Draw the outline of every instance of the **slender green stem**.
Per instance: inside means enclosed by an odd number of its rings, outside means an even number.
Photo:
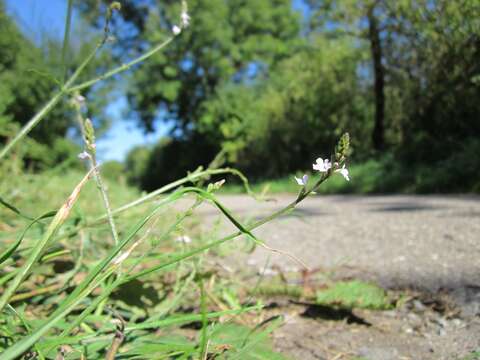
[[[68,90],[70,93],[84,89],[93,85],[98,82],[109,78],[117,74],[125,71],[129,69],[133,66],[144,61],[162,49],[170,43],[175,37],[169,37],[168,39],[131,61],[125,64],[123,64],[97,77],[74,86],[70,87]]]
[[[68,63],[66,58],[66,54],[69,46],[69,41],[71,22],[73,4],[73,0],[68,0],[68,3],[65,24],[65,29],[62,48],[62,59],[61,61],[63,69],[62,80],[62,84],[64,83],[67,76],[68,67]]]
[[[168,261],[162,264],[149,268],[127,277],[125,281],[126,282],[136,279],[157,271],[167,268],[176,263],[187,259],[233,239],[247,232],[249,235],[255,229],[270,221],[291,211],[295,208],[297,204],[307,197],[311,193],[317,189],[322,183],[328,179],[331,174],[331,170],[323,175],[313,187],[309,190],[300,192],[299,196],[292,202],[281,209],[268,216],[261,219],[242,230],[236,232],[219,239],[213,241],[195,249],[172,258]]]
[[[240,177],[243,180],[245,177],[241,172],[235,169],[227,168],[220,169],[212,169],[201,171],[196,172],[162,187],[134,201],[124,205],[112,211],[112,215],[116,215],[134,207],[144,203],[148,201],[152,200],[159,195],[165,193],[186,183],[192,182],[200,178],[213,175],[229,174],[233,174]],[[246,186],[249,193],[253,194],[248,186],[248,182],[244,183]],[[105,219],[105,215],[95,220],[94,222]]]
[[[199,359],[206,359],[207,353],[206,355],[207,347],[207,329],[208,323],[206,303],[206,296],[203,282],[200,278],[199,282],[200,292],[200,308],[202,317],[201,319],[202,325],[200,337],[199,355]]]
[[[247,178],[238,170],[231,168],[224,168],[220,169],[211,169],[195,172],[183,178],[166,185],[134,201],[124,205],[116,209],[112,210],[112,215],[117,215],[139,205],[152,200],[160,195],[176,188],[182,185],[196,180],[203,177],[208,177],[212,175],[231,174],[239,177],[244,184],[247,193],[257,199],[259,198],[250,188]],[[80,225],[80,226],[64,234],[63,237],[70,237],[76,234],[80,229],[90,227],[107,220],[107,215],[103,215],[88,223]]]
[[[131,67],[147,59],[162,49],[172,41],[175,37],[169,37],[168,39],[126,64],[124,64],[108,72],[93,79],[72,87],[72,85],[94,57],[99,49],[104,45],[106,38],[103,38],[96,46],[93,50],[64,85],[44,106],[0,152],[0,160],[6,156],[17,143],[21,140],[44,118],[63,97],[65,94],[74,92],[91,86],[100,81],[111,77],[117,74],[127,70]]]
[[[59,91],[47,102],[40,111],[35,114],[34,116],[20,131],[0,152],[0,160],[6,156],[16,144],[20,141],[43,119],[54,107],[63,97],[67,93],[68,89],[74,82],[79,76],[94,57],[96,53],[101,46],[100,42],[89,55],[82,63],[72,75],[69,79]]]
[[[36,113],[34,117],[25,125],[15,137],[15,138],[8,143],[6,145],[0,152],[0,160],[21,140],[47,115],[60,100],[64,94],[64,90],[61,90],[55,94],[44,106],[40,111]]]
[[[98,188],[101,194],[103,202],[106,212],[106,214],[111,231],[115,247],[119,243],[119,239],[118,234],[113,216],[106,188],[103,182],[100,171],[98,169],[95,155],[93,154],[91,158],[91,168],[94,169],[94,177]]]

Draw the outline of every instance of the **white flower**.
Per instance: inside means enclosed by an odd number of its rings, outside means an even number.
[[[184,28],[188,27],[190,22],[190,17],[188,14],[188,7],[187,2],[186,0],[182,0],[181,7],[181,17],[180,15],[181,23],[181,27]]]
[[[295,177],[295,179],[298,185],[302,186],[306,186],[308,181],[308,175],[304,174],[302,178],[299,178]]]
[[[181,235],[183,236],[179,236],[174,240],[177,242],[178,242],[182,243],[187,244],[192,242],[192,240],[189,236],[185,235]]]
[[[332,166],[329,160],[327,159],[323,160],[322,158],[318,158],[315,164],[313,164],[313,169],[318,171],[321,172],[327,172]]]
[[[258,271],[259,274],[266,276],[275,276],[279,272],[272,268],[268,268],[268,267],[266,268],[260,268]]]
[[[213,184],[214,188],[216,189],[220,189],[226,181],[225,179],[222,179],[218,181]]]
[[[81,152],[79,155],[78,153],[78,158],[82,160],[86,160],[86,159],[90,158],[90,154],[89,154],[85,151]]]
[[[190,17],[185,9],[181,14],[181,23],[182,27],[187,28],[190,22]]]
[[[77,94],[74,98],[74,99],[78,104],[82,105],[84,104],[86,100],[85,97],[79,94]]]
[[[343,167],[339,169],[335,170],[335,172],[339,172],[348,182],[350,180],[349,176],[349,172],[348,169],[345,168],[345,164],[343,164]]]
[[[172,27],[172,31],[174,35],[179,35],[181,32],[181,28],[179,26],[175,25]]]

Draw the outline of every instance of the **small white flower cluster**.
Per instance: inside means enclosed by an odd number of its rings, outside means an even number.
[[[309,175],[304,174],[302,178],[299,178],[295,177],[296,182],[297,180],[298,185],[302,186],[306,186],[308,182],[309,177],[307,176]]]
[[[90,155],[88,152],[84,151],[78,154],[78,158],[81,160],[86,160],[92,157]]]
[[[182,1],[182,9],[180,17],[180,25],[175,25],[172,27],[172,31],[175,36],[180,34],[182,30],[183,29],[188,27],[190,23],[190,19],[191,19],[188,13],[188,9],[186,1],[184,1],[186,0]]]
[[[327,159],[317,158],[315,163],[313,165],[313,169],[317,171],[322,173],[327,171],[332,168],[332,163]],[[338,168],[334,171],[338,173],[339,173],[348,181],[350,180],[349,176],[349,172],[347,168],[346,169],[345,164],[343,164],[342,168]],[[295,177],[295,179],[298,185],[302,186],[306,186],[308,181],[308,175],[304,174],[302,178],[299,178]],[[335,167],[339,167],[338,163],[334,163]]]
[[[183,236],[179,236],[174,240],[177,242],[185,244],[188,244],[192,242],[192,239],[187,235],[181,235]]]

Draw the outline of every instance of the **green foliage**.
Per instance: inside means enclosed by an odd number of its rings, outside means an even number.
[[[271,284],[267,285],[261,285],[254,289],[253,289],[252,293],[260,295],[269,296],[283,296],[295,299],[302,297],[303,293],[303,289],[301,286],[281,284]]]
[[[212,138],[212,142],[219,142],[226,151],[230,161],[252,176],[268,178],[311,166],[314,154],[329,153],[339,135],[347,129],[354,131],[360,140],[369,133],[368,118],[371,110],[354,85],[358,81],[356,66],[357,59],[362,56],[363,50],[353,48],[349,41],[328,41],[320,36],[315,43],[276,65],[267,79],[260,79],[252,84],[228,85],[220,90],[218,98],[206,103],[204,114],[200,119],[199,130],[204,136]],[[368,144],[353,139],[353,148],[358,151],[366,149]]]
[[[107,161],[102,164],[101,167],[103,173],[105,174],[104,177],[110,179],[111,181],[115,181],[121,183],[121,184],[125,184],[127,179],[125,172],[125,167],[123,163],[117,161],[111,160],[112,161]]]
[[[298,15],[293,12],[289,0],[234,0],[230,1],[214,0],[189,0],[188,9],[191,19],[191,25],[165,50],[135,72],[135,76],[131,80],[128,95],[130,102],[146,129],[151,130],[154,122],[159,116],[176,119],[178,126],[187,129],[194,123],[200,114],[203,102],[215,94],[217,87],[232,80],[246,78],[249,66],[256,63],[266,67],[287,56],[298,37],[300,27]],[[125,23],[136,31],[123,32],[121,26],[113,29],[115,36],[122,40],[116,45],[123,50],[131,52],[130,42],[132,38],[145,44],[156,44],[172,33],[172,24],[178,24],[180,20],[180,1],[160,3],[150,0],[128,1],[123,4],[121,14]],[[77,5],[88,21],[102,27],[102,17],[108,3],[89,0]]]
[[[355,281],[342,282],[334,283],[332,286],[325,290],[318,291],[316,297],[316,303],[322,305],[336,306],[349,309],[354,308],[383,309],[387,309],[391,307],[391,305],[383,289],[375,285],[354,280]]]
[[[255,359],[282,360],[287,360],[284,356],[272,350],[272,345],[267,336],[282,323],[280,318],[274,320],[263,329],[261,328],[252,330],[244,326],[233,324],[221,324],[213,326],[209,335],[212,353],[217,353],[218,359],[242,359],[251,360]]]
[[[461,358],[461,360],[476,360],[480,359],[480,351],[476,351],[466,356]]]
[[[203,12],[191,14],[198,23],[182,35],[178,47],[194,38],[206,53],[195,46],[182,48],[189,58],[178,57],[177,68],[154,65],[133,82],[150,91],[137,91],[131,99],[142,110],[147,126],[159,109],[167,110],[183,130],[182,134],[169,141],[162,140],[149,156],[149,165],[143,175],[135,175],[136,183],[149,190],[169,180],[164,173],[182,174],[208,162],[213,153],[224,150],[228,161],[256,179],[275,178],[295,171],[309,169],[315,157],[328,152],[337,136],[347,129],[352,135],[352,157],[360,163],[371,154],[372,145],[370,140],[373,129],[374,96],[371,90],[370,49],[366,18],[371,7],[379,25],[385,75],[385,137],[391,154],[383,154],[377,168],[368,162],[363,167],[381,172],[360,177],[361,185],[341,184],[342,192],[421,191],[477,191],[478,187],[472,174],[480,168],[475,160],[465,164],[465,175],[461,179],[456,171],[447,171],[446,159],[463,161],[477,146],[479,104],[472,100],[479,96],[477,51],[480,35],[478,19],[470,16],[478,10],[478,4],[469,0],[462,6],[453,2],[441,1],[430,4],[422,0],[406,2],[332,0],[324,2],[312,1],[311,32],[308,37],[288,37],[288,50],[277,55],[273,52],[260,59],[243,50],[239,69],[250,69],[236,72],[230,67],[220,67],[211,78],[202,70],[199,75],[195,64],[214,64],[227,56],[215,58],[216,51],[221,51],[226,34],[214,35],[219,47],[213,50],[209,47],[210,35],[202,35],[208,22]],[[161,90],[164,94],[157,97],[150,75],[154,67],[164,74]],[[179,78],[185,79],[182,85],[199,92],[192,97],[189,90],[177,88]],[[163,160],[166,154],[178,154],[176,163],[168,163]],[[192,154],[182,149],[191,149],[196,155],[192,164],[188,165]],[[415,176],[404,169],[414,167],[419,173]],[[242,36],[233,46],[242,47]],[[228,23],[220,25],[225,30],[235,22]],[[245,4],[245,14],[252,10]],[[149,26],[150,16],[144,26]]]
[[[127,157],[126,165],[130,182],[140,186],[143,190],[152,191],[165,184],[184,176],[190,171],[197,169],[200,166],[206,167],[216,155],[217,149],[212,145],[204,141],[200,136],[196,135],[189,140],[165,137],[160,139],[158,143],[151,149],[139,147],[135,149]]]
[[[3,0],[0,0],[0,142],[1,148],[17,134],[50,99],[52,95],[61,85],[64,68],[68,75],[91,50],[91,35],[87,31],[83,35],[82,42],[77,40],[69,49],[69,56],[64,59],[59,56],[61,45],[47,36],[42,44],[38,46],[31,41],[28,36],[23,34],[15,23],[5,12]],[[31,131],[28,139],[21,148],[16,148],[16,155],[22,159],[24,166],[37,170],[43,170],[61,162],[74,158],[78,153],[80,148],[71,141],[66,139],[67,131],[72,129],[75,125],[68,99],[63,99],[58,102],[57,106],[52,108],[43,122],[39,122]],[[93,61],[82,76],[88,76],[109,63],[109,56],[103,54]],[[107,101],[107,97],[98,96],[89,101],[89,111],[99,114]],[[94,120],[99,129],[103,129],[108,118],[99,117]],[[96,88],[93,92],[97,95],[101,94],[108,88],[104,86]]]
[[[1,177],[7,186],[0,211],[6,211],[12,218],[1,216],[10,223],[0,225],[9,229],[5,239],[11,243],[10,234],[17,232],[21,235],[0,256],[0,283],[7,284],[0,297],[0,327],[6,335],[1,345],[3,359],[9,360],[17,358],[33,347],[41,358],[52,357],[55,347],[70,344],[69,358],[81,358],[87,352],[91,358],[109,358],[117,353],[118,348],[148,357],[163,351],[165,356],[181,355],[185,357],[214,354],[228,358],[284,358],[273,351],[267,337],[281,322],[280,318],[265,322],[251,329],[216,330],[226,324],[214,325],[210,333],[210,320],[229,315],[237,315],[262,309],[261,305],[247,306],[232,292],[223,292],[222,298],[235,308],[211,311],[207,302],[213,295],[205,288],[214,284],[212,271],[203,271],[195,278],[191,274],[201,268],[201,261],[187,261],[242,235],[259,245],[264,245],[251,231],[263,224],[290,211],[331,176],[332,171],[325,173],[311,188],[300,193],[296,200],[274,213],[247,226],[242,224],[214,195],[219,186],[196,187],[192,186],[179,188],[150,207],[136,212],[131,211],[162,192],[152,193],[113,210],[90,201],[85,205],[92,208],[91,212],[76,211],[74,206],[83,199],[83,192],[88,190],[89,178],[96,169],[92,167],[88,173],[75,180],[73,190],[66,189],[68,196],[60,202],[60,206],[53,204],[54,196],[48,197],[43,206],[59,209],[37,217],[33,221],[18,196],[17,189],[26,189],[28,195],[37,201],[37,187],[20,187],[16,177]],[[194,209],[205,201],[211,203],[238,231],[215,240],[201,241],[193,246],[172,241],[181,224],[193,214]],[[199,321],[203,324],[196,343],[177,338],[172,341],[153,331]],[[185,210],[161,213],[164,207],[181,199],[188,194],[196,195],[195,203]],[[230,169],[207,169],[170,184],[174,188],[199,176],[206,178],[215,172],[236,172]],[[105,228],[104,223],[107,218],[112,229],[112,217],[128,210],[131,218],[123,216],[118,233]],[[167,315],[178,307],[180,302],[196,307],[200,313],[181,313]],[[51,174],[44,178],[45,174],[31,176],[50,183],[57,177],[65,185],[65,176]],[[165,280],[159,283],[157,275],[162,272],[173,275],[175,285]],[[196,282],[201,291],[199,301],[194,288],[184,287],[192,281]],[[18,302],[25,302],[20,312],[10,305]],[[104,200],[107,195],[102,185],[97,183]],[[162,309],[159,313],[145,310],[158,306]],[[211,350],[207,347],[216,344],[220,347]],[[53,216],[49,224],[42,220]],[[57,185],[55,190],[58,194],[62,186]],[[37,313],[41,313],[43,320],[38,319]],[[106,211],[105,215],[96,215],[100,212]],[[60,261],[52,266],[50,261]],[[340,145],[346,141],[343,135]],[[29,219],[26,229],[23,223]],[[108,303],[114,310],[105,307]],[[24,259],[17,264],[18,257]],[[121,235],[117,242],[116,233]],[[45,281],[48,276],[53,282]],[[164,223],[158,227],[161,218]],[[233,330],[235,337],[229,335]]]
[[[135,185],[142,188],[142,179],[147,172],[147,168],[150,154],[150,149],[146,147],[137,146],[129,152],[125,161],[125,165],[126,173],[128,181],[131,185]]]
[[[2,144],[33,116],[40,105],[47,101],[53,88],[57,85],[53,76],[50,71],[52,63],[48,55],[25,38],[16,25],[6,14],[3,2],[0,2],[0,144]],[[33,139],[29,143],[24,155],[28,161],[33,161],[42,164],[54,163],[71,154],[71,149],[67,150],[68,145],[58,139],[64,136],[70,124],[70,119],[64,116],[66,108],[64,106],[53,112],[49,119],[32,133]],[[50,48],[55,48],[52,43]]]

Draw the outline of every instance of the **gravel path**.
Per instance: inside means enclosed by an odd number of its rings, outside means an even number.
[[[354,315],[360,317],[367,325],[329,319],[324,313],[317,316],[305,316],[305,308],[287,305],[278,310],[287,317],[286,325],[275,333],[276,348],[296,359],[353,359],[359,356],[371,360],[416,359],[462,359],[473,350],[480,351],[480,197],[471,196],[320,196],[308,198],[292,213],[256,229],[254,233],[272,247],[286,251],[303,260],[310,268],[324,270],[345,276],[375,281],[385,288],[408,293],[416,292],[435,299],[434,301],[412,300],[409,306],[388,311],[355,311]],[[224,196],[221,200],[240,218],[247,221],[265,216],[289,203],[293,196],[277,196],[277,202],[257,202],[245,196]],[[257,248],[252,255],[229,257],[226,264],[232,268],[263,268],[268,261],[270,267],[288,270],[300,267],[288,257]],[[433,305],[437,300],[441,302],[444,296],[453,301],[455,307],[460,309],[456,315],[436,310]],[[220,218],[216,209],[204,205],[199,211],[210,227]],[[225,222],[220,232],[229,232],[235,229]]]
[[[265,225],[253,232],[272,247],[287,251],[301,259],[311,268],[324,267],[348,266],[374,278],[387,288],[406,286],[436,291],[440,288],[455,288],[467,285],[480,285],[480,197],[468,196],[319,196],[308,198],[292,213]],[[275,202],[258,202],[246,196],[225,196],[220,199],[241,219],[248,220],[265,216],[293,200],[292,196],[278,196]],[[260,248],[247,258],[249,264],[257,263],[261,265],[269,258],[271,264],[277,264],[283,267],[299,266],[287,257],[269,252]],[[216,209],[203,207],[200,212],[210,220],[218,218]],[[231,225],[225,224],[225,230],[234,230]]]

